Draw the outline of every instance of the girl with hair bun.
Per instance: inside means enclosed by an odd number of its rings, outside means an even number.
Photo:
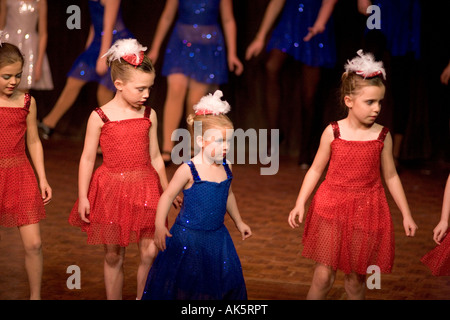
[[[88,120],[85,143],[79,166],[78,199],[71,212],[69,221],[72,225],[80,227],[87,235],[87,244],[103,244],[105,248],[105,257],[104,270],[106,293],[108,299],[121,299],[123,283],[123,263],[126,247],[131,243],[138,243],[141,261],[137,273],[137,298],[140,298],[148,271],[157,253],[157,249],[153,242],[156,208],[160,195],[168,184],[164,164],[158,147],[156,114],[151,107],[144,106],[155,78],[155,70],[150,60],[144,54],[145,49],[134,39],[123,39],[115,42],[106,55],[111,68],[111,76],[117,91],[114,98],[109,102],[93,111]],[[92,175],[99,143],[103,151],[103,163]]]
[[[178,168],[165,192],[160,196],[155,223],[155,242],[160,251],[149,273],[143,296],[145,300],[240,300],[248,298],[240,261],[229,233],[224,224],[224,215],[228,212],[242,236],[243,240],[251,236],[251,229],[241,218],[231,186],[232,175],[231,166],[224,158],[229,147],[228,137],[234,125],[226,115],[230,108],[226,101],[221,100],[222,92],[217,90],[213,95],[204,96],[194,107],[195,114],[188,116],[188,123],[192,126],[202,125],[201,134],[193,138],[202,150],[188,162]],[[180,191],[184,193],[183,205],[169,233],[165,223],[171,204]]]
[[[306,219],[303,237],[303,256],[311,259],[317,262],[307,299],[324,299],[333,285],[337,269],[342,270],[345,274],[345,289],[349,299],[365,299],[365,276],[370,265],[377,265],[382,273],[390,273],[394,262],[394,232],[391,215],[386,198],[381,178],[380,168],[387,186],[395,202],[403,215],[403,224],[406,236],[414,236],[417,228],[410,211],[403,188],[395,167],[392,151],[392,139],[388,129],[375,122],[380,110],[385,91],[384,81],[385,73],[382,63],[375,61],[373,55],[359,50],[357,56],[346,64],[341,86],[342,100],[348,111],[346,118],[331,123],[323,132],[319,148],[312,165],[305,176],[294,208],[289,215],[288,222],[292,228],[298,227],[305,217],[305,205],[327,166],[327,173],[325,179],[318,189],[311,203]]]

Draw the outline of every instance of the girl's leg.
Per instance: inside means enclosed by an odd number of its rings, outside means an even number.
[[[23,244],[25,252],[25,268],[28,276],[30,291],[30,300],[40,300],[41,296],[41,289],[43,266],[43,257],[41,239],[40,232],[40,228],[38,223],[34,224],[26,225],[19,227],[19,231]]]
[[[142,238],[138,244],[140,255],[140,262],[137,273],[137,299],[141,299],[146,282],[149,271],[154,260],[158,252],[158,250],[152,239],[146,238]]]
[[[102,106],[109,102],[109,101],[113,99],[115,93],[106,87],[102,85],[98,85],[97,92],[97,97],[98,105],[101,106]]]
[[[71,107],[77,98],[82,88],[86,82],[77,78],[69,77],[63,90],[52,110],[50,112],[42,121],[44,125],[52,129],[54,129],[59,121],[62,117]]]
[[[332,270],[331,267],[321,264],[317,264],[315,268],[311,286],[308,293],[307,298],[309,300],[321,300],[325,299],[332,287],[335,279],[336,271]]]
[[[182,74],[172,74],[167,77],[168,85],[166,99],[164,107],[163,120],[163,143],[162,154],[164,161],[170,160],[170,153],[173,147],[173,143],[171,140],[171,136],[173,131],[178,128],[183,112],[183,108],[188,85],[188,78]]]
[[[302,83],[301,88],[301,126],[300,149],[300,153],[299,164],[304,165],[310,165],[314,157],[314,150],[317,150],[318,145],[314,147],[311,139],[315,136],[312,132],[314,125],[314,114],[317,89],[319,84],[321,71],[319,67],[313,67],[303,64],[301,70]]]
[[[287,57],[287,54],[278,49],[274,49],[270,51],[268,59],[265,66],[266,72],[265,94],[266,100],[266,115],[268,122],[269,129],[274,129],[279,128],[279,107],[281,103],[281,97],[280,74],[283,65]]]
[[[123,264],[125,252],[125,247],[121,247],[118,245],[105,245],[104,275],[105,282],[106,294],[108,300],[122,300],[123,278],[124,280]]]
[[[354,273],[350,273],[345,275],[344,286],[349,300],[361,300],[365,299],[366,285],[366,281],[365,283],[366,276],[364,275]]]

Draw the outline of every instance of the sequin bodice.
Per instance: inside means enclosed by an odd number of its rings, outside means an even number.
[[[336,122],[332,123],[335,138],[331,145],[331,156],[326,177],[326,182],[338,186],[359,188],[366,187],[370,188],[381,183],[380,166],[380,155],[384,145],[383,141],[388,131],[386,127],[383,128],[379,136],[376,140],[362,141],[357,141],[343,140],[340,136],[339,128]]]
[[[12,156],[26,156],[25,145],[25,136],[27,124],[26,123],[26,118],[29,112],[30,96],[26,93],[24,107],[20,108],[6,107],[0,107],[0,114],[2,118],[0,122],[0,143],[1,147],[0,158],[8,158]]]
[[[229,189],[233,175],[225,162],[224,167],[227,173],[227,179],[219,183],[209,181],[201,180],[193,163],[189,162],[192,174],[194,178],[194,183],[190,188],[183,191],[184,196],[183,205],[177,218],[176,223],[192,229],[211,230],[215,230],[223,226]]]
[[[100,144],[103,156],[103,165],[110,169],[117,168],[121,170],[125,168],[131,168],[148,165],[151,161],[149,153],[149,130],[151,123],[148,117],[148,112],[151,108],[147,108],[144,117],[140,118],[117,121],[110,121],[100,108],[96,109],[104,122],[100,138]]]

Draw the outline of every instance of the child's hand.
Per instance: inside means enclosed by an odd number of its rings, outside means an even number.
[[[241,223],[241,224],[237,226],[237,228],[241,234],[242,236],[242,240],[244,240],[252,236],[252,232],[250,228],[247,224],[243,223]]]
[[[78,212],[80,216],[81,220],[87,223],[90,223],[90,221],[87,217],[90,213],[90,204],[88,199],[86,198],[81,198],[83,199],[79,199],[78,206]]]
[[[433,231],[433,240],[439,245],[440,245],[442,240],[444,239],[447,234],[448,227],[448,223],[445,221],[440,221]]]
[[[178,196],[174,199],[173,204],[173,205],[175,209],[179,209],[182,205],[183,201],[181,197],[179,196]]]
[[[250,60],[253,56],[254,57],[258,56],[264,47],[265,44],[263,40],[257,38],[256,37],[248,47],[246,51],[245,58],[246,60]]]
[[[164,251],[166,248],[166,237],[172,237],[172,236],[167,228],[165,226],[160,228],[156,227],[154,238],[154,240],[155,244],[160,251]]]
[[[304,212],[304,207],[302,206],[296,206],[290,213],[288,218],[288,222],[291,227],[294,228],[299,227],[299,225],[296,221],[297,215],[298,217],[298,222],[301,224],[303,220]]]
[[[415,233],[418,228],[412,218],[405,218],[403,221],[404,229],[407,237],[414,237],[415,235]]]
[[[237,56],[230,56],[228,59],[229,68],[230,72],[233,72],[238,76],[242,74],[244,68],[243,65]]]
[[[52,190],[48,183],[46,182],[42,182],[40,186],[41,194],[43,201],[44,205],[46,205],[51,201],[52,197]]]

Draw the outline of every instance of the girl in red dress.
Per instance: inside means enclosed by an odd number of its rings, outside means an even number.
[[[104,277],[107,299],[121,299],[123,284],[123,262],[126,248],[131,242],[138,243],[141,260],[137,273],[137,298],[141,297],[149,269],[158,251],[153,241],[156,209],[161,194],[168,184],[164,164],[158,147],[156,114],[150,107],[144,106],[155,78],[155,70],[150,60],[144,54],[145,49],[135,39],[117,40],[107,54],[113,81],[117,90],[114,99],[92,112],[88,121],[85,142],[79,166],[78,199],[70,214],[69,221],[72,225],[81,227],[87,234],[87,243],[92,244],[104,244],[105,250]],[[99,142],[103,152],[103,163],[92,175]]]
[[[0,124],[0,225],[6,227],[18,227],[25,250],[25,266],[28,277],[30,289],[30,299],[40,299],[43,264],[43,255],[42,251],[39,221],[45,218],[45,211],[44,206],[52,199],[52,191],[46,178],[42,145],[38,134],[36,117],[37,113],[35,100],[27,93],[25,94],[17,89],[20,82],[24,60],[21,52],[16,46],[3,42],[0,46],[0,115],[1,119]],[[25,142],[39,180],[39,185],[26,153]]]
[[[290,213],[288,221],[291,227],[298,227],[305,215],[305,205],[327,166],[329,164],[325,179],[317,191],[312,201],[307,215],[303,238],[303,250],[302,255],[317,262],[307,299],[324,299],[332,287],[337,269],[342,270],[345,274],[345,289],[349,299],[365,299],[365,278],[368,266],[377,265],[382,273],[391,273],[394,256],[394,234],[391,216],[381,179],[380,166],[386,184],[403,217],[403,224],[407,236],[414,236],[417,227],[411,215],[403,188],[395,167],[392,152],[392,139],[388,129],[374,122],[381,109],[381,102],[384,97],[385,89],[382,78],[385,72],[381,62],[375,62],[372,54],[365,54],[360,50],[357,57],[348,62],[345,72],[342,77],[341,98],[348,111],[347,117],[339,121],[331,123],[323,132],[319,148],[312,165],[306,174],[294,208]]]
[[[450,276],[450,237],[447,235],[450,231],[449,227],[450,209],[450,173],[447,180],[445,189],[440,222],[437,225],[433,231],[433,239],[438,245],[424,256],[423,256],[421,260],[431,271],[434,276]]]

